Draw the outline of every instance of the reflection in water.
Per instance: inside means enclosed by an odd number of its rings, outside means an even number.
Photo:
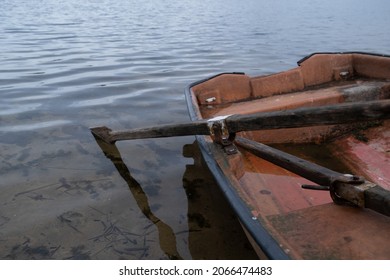
[[[197,142],[183,146],[183,155],[194,160],[194,165],[187,165],[183,178],[183,186],[186,192],[188,203],[189,237],[189,245],[192,257],[195,259],[258,259],[257,255],[254,251],[243,231],[239,222],[234,213],[214,179],[203,158]]]
[[[171,259],[183,259],[178,252],[176,238],[184,233],[189,233],[189,248],[192,258],[197,259],[256,259],[257,256],[241,230],[237,220],[216,184],[211,174],[205,167],[197,142],[183,146],[183,155],[194,159],[194,165],[186,165],[186,170],[183,177],[183,186],[186,192],[188,203],[188,232],[174,232],[170,226],[165,223],[153,213],[149,204],[147,195],[143,190],[141,185],[132,177],[128,168],[124,162],[117,147],[113,144],[106,143],[98,138],[94,138],[104,153],[112,162],[122,177],[126,182],[142,213],[157,227],[159,237],[160,249]],[[219,218],[224,216],[224,220]]]
[[[138,206],[142,212],[152,223],[156,225],[158,230],[160,243],[160,247],[170,259],[182,259],[177,250],[176,245],[176,239],[175,235],[170,227],[162,221],[156,216],[155,216],[150,207],[147,196],[140,185],[131,175],[129,170],[126,165],[123,161],[121,157],[120,152],[114,144],[109,144],[95,137],[98,144],[106,156],[108,158],[112,161],[119,173],[122,177],[127,183],[131,192],[134,197],[136,201]]]

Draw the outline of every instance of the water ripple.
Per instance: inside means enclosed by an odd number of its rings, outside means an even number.
[[[135,0],[69,0],[65,1],[39,0],[2,0],[0,12],[0,160],[2,211],[9,214],[6,227],[0,225],[0,257],[30,258],[41,257],[32,255],[36,250],[28,248],[26,256],[19,252],[30,243],[41,247],[60,248],[52,257],[61,259],[73,256],[72,249],[86,247],[82,255],[94,258],[142,258],[157,259],[166,258],[159,245],[159,236],[154,224],[147,221],[113,166],[98,148],[88,128],[92,126],[106,125],[118,129],[185,121],[189,120],[183,93],[185,86],[192,82],[222,72],[240,71],[251,75],[266,74],[285,70],[296,66],[296,61],[312,52],[329,51],[364,51],[390,54],[390,1],[380,0],[363,1],[313,0],[302,1],[280,0],[196,0],[139,1]],[[195,203],[188,198],[183,187],[185,167],[193,168],[193,160],[182,157],[182,147],[193,142],[193,137],[124,143],[118,145],[150,200],[151,205],[176,232],[189,233],[178,235],[177,246],[182,256],[205,259],[215,244],[232,245],[237,238],[228,236],[227,241],[204,246],[210,233],[215,236],[239,229],[228,226],[213,228],[215,224],[226,221],[227,208],[221,210],[219,204],[209,206],[203,199],[197,209],[219,209],[205,213],[206,219],[215,214],[214,221],[206,231],[196,230],[197,238],[191,238],[186,214]],[[148,242],[151,249],[135,256],[127,239],[115,239],[92,243],[88,238],[109,224],[135,230],[143,242]],[[234,253],[243,251],[244,245],[237,250],[217,249],[216,258],[232,257]],[[15,207],[14,194],[34,190],[27,196],[19,197],[20,207]],[[196,179],[196,189],[201,184],[214,184]],[[202,247],[207,248],[203,255],[195,255]],[[63,225],[59,221],[59,217],[67,217]],[[199,174],[208,174],[207,170],[199,169]],[[201,240],[200,244],[191,244],[194,239]],[[103,215],[113,220],[101,221]],[[30,228],[31,221],[37,221]],[[218,189],[213,186],[206,190]]]
[[[4,104],[0,105],[0,116],[14,115],[31,111],[34,111],[42,105],[41,103],[29,103],[22,106],[18,106],[14,104],[10,104],[6,105]]]
[[[15,125],[7,126],[0,126],[0,132],[14,132],[31,131],[35,131],[40,129],[52,127],[61,126],[68,124],[72,123],[71,122],[70,120],[49,120],[51,121],[46,121],[30,123],[26,124]]]

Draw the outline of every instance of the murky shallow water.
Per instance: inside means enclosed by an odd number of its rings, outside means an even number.
[[[207,170],[202,166],[193,137],[130,141],[117,143],[118,151],[104,152],[89,132],[89,127],[104,125],[119,129],[185,121],[189,119],[183,93],[184,87],[191,82],[222,72],[241,71],[251,75],[266,74],[295,67],[296,61],[309,53],[323,51],[363,51],[390,54],[390,4],[385,0],[374,0],[367,3],[352,1],[269,1],[263,0],[231,1],[138,1],[134,0],[106,1],[5,1],[0,2],[0,177],[0,258],[5,259],[87,259],[165,259],[169,258],[202,259],[255,258],[240,227]]]

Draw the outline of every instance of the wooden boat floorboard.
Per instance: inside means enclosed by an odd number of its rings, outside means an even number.
[[[269,216],[266,218],[271,224],[275,234],[283,244],[288,244],[291,246],[283,248],[297,259],[386,259],[390,254],[390,246],[388,246],[388,235],[379,233],[390,233],[390,225],[388,217],[378,215],[370,210],[341,206],[336,206],[331,203],[279,215]]]

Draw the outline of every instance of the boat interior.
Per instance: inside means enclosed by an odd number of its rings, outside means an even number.
[[[217,115],[246,114],[258,112],[291,109],[306,106],[319,106],[345,102],[354,102],[390,98],[390,57],[385,57],[357,53],[352,54],[316,54],[299,61],[299,67],[279,73],[265,76],[252,77],[242,74],[222,74],[196,85],[192,89],[196,97],[204,118]]]
[[[338,258],[377,258],[390,257],[390,248],[379,244],[388,242],[386,235],[390,232],[390,224],[387,217],[367,211],[358,210],[347,207],[338,207],[336,213],[328,192],[301,189],[301,184],[314,184],[303,178],[250,153],[241,147],[237,155],[225,156],[218,152],[214,155],[219,165],[223,167],[225,173],[238,187],[237,191],[251,208],[253,217],[262,220],[283,244],[295,244],[285,247],[286,252],[297,258]],[[322,53],[309,56],[298,62],[298,67],[290,70],[265,76],[251,77],[244,74],[222,74],[192,86],[192,102],[196,104],[198,117],[203,119],[234,114],[245,114],[329,105],[347,102],[359,102],[390,99],[390,57],[360,53]],[[310,127],[240,132],[239,136],[272,146],[341,173],[356,174],[390,190],[390,120],[343,124]],[[376,234],[378,236],[362,251],[360,240]],[[336,227],[331,219],[343,219],[343,225]],[[329,231],[338,231],[343,236],[341,241],[339,235],[329,235]],[[318,221],[313,228],[313,219]],[[321,237],[324,242],[317,242]]]
[[[277,111],[293,109],[301,107],[313,107],[329,105],[347,102],[359,102],[390,99],[390,57],[372,55],[361,53],[349,54],[314,54],[298,62],[299,66],[293,69],[283,72],[266,76],[252,77],[242,74],[222,74],[197,85],[192,88],[202,118],[207,118],[237,114],[250,114],[260,112]],[[335,158],[342,158],[352,172],[361,173],[386,180],[386,185],[390,185],[390,180],[381,175],[367,174],[368,170],[358,170],[361,166],[370,165],[373,169],[378,170],[378,166],[389,165],[390,133],[390,122],[386,120],[334,125],[241,132],[240,136],[266,144],[322,144],[336,141],[333,146],[327,145],[331,153],[336,154]]]

